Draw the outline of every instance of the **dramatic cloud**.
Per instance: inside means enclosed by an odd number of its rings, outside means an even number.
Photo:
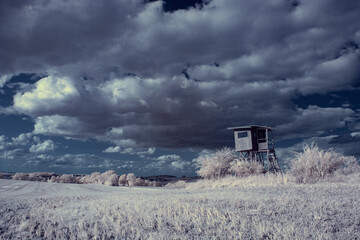
[[[61,111],[60,109],[71,105],[72,100],[79,100],[74,98],[79,94],[70,79],[66,78],[57,78],[49,76],[42,79],[35,83],[34,89],[29,91],[22,94],[18,92],[14,97],[14,109],[20,112],[29,114],[30,115],[35,112],[40,113],[44,112],[47,113],[54,111],[56,112]]]
[[[291,122],[278,126],[278,133],[282,135],[286,138],[305,138],[313,136],[318,136],[323,134],[327,131],[340,128],[345,127],[347,122],[351,122],[354,120],[350,117],[355,115],[355,112],[353,110],[346,108],[322,108],[315,106],[310,106],[306,109],[299,109],[299,114],[295,115]]]
[[[288,139],[334,136],[341,130],[350,136],[353,143],[359,130],[359,106],[350,102],[333,105],[309,101],[305,104],[298,104],[301,99],[332,94],[339,91],[357,92],[360,75],[360,24],[360,1],[323,0],[319,1],[253,0],[212,0],[180,10],[168,12],[164,11],[163,1],[121,0],[110,0],[103,2],[81,0],[77,1],[52,0],[48,1],[6,1],[0,3],[0,70],[0,88],[10,87],[11,77],[20,73],[35,73],[40,79],[36,82],[17,83],[11,106],[0,109],[1,114],[26,114],[35,122],[32,134],[64,137],[74,139],[93,139],[112,144],[102,148],[103,153],[116,153],[140,156],[144,159],[155,153],[155,149],[216,148],[233,144],[232,134],[226,127],[255,124],[275,127],[279,138]],[[180,159],[152,161],[147,167],[165,166],[185,170],[188,165]],[[44,142],[37,142],[32,151],[37,151]],[[125,168],[135,164],[124,164]],[[117,154],[105,154],[112,157]]]
[[[46,140],[46,141],[39,143],[30,147],[29,151],[35,153],[39,153],[51,151],[55,149],[55,145],[53,141],[51,140]]]

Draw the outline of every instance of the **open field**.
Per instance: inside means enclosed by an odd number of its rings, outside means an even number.
[[[139,239],[360,239],[360,186],[359,182],[347,183],[289,184],[263,185],[245,185],[240,187],[207,189],[193,189],[136,187],[129,188],[87,184],[80,185],[74,184],[48,183],[0,179],[0,239]]]

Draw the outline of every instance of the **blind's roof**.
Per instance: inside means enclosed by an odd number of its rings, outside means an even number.
[[[271,130],[274,129],[274,128],[266,126],[252,125],[248,125],[250,126],[243,126],[233,127],[229,127],[226,129],[233,130],[242,130],[254,128],[265,129]]]

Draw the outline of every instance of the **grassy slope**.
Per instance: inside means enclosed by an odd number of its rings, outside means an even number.
[[[6,180],[0,180],[0,239],[14,238],[83,239],[93,238],[120,239],[254,239],[360,239],[360,186],[359,182],[349,183],[320,183],[311,185],[281,184],[266,184],[248,185],[232,188],[198,189],[140,188],[111,187],[96,185],[75,185]]]

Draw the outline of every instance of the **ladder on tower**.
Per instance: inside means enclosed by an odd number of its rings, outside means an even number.
[[[267,154],[268,160],[268,171],[270,171],[276,173],[282,173],[277,157],[275,152],[273,149],[272,151],[268,150]]]

